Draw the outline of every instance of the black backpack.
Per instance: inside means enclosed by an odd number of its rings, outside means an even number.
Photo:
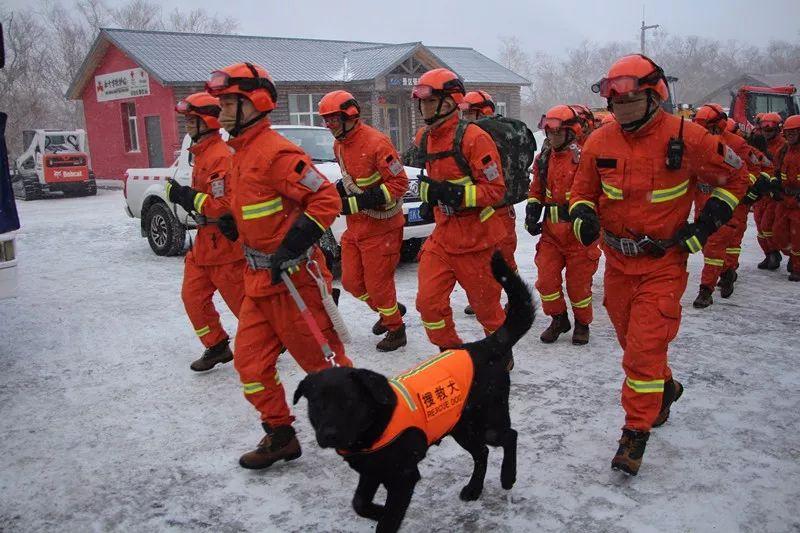
[[[522,121],[501,116],[482,117],[474,122],[460,120],[455,133],[453,150],[431,154],[427,153],[428,130],[424,131],[416,155],[415,166],[424,169],[427,162],[452,156],[464,175],[472,176],[472,171],[462,151],[461,146],[466,128],[471,124],[478,126],[489,134],[495,143],[501,158],[501,163],[504,174],[506,187],[505,203],[511,205],[527,199],[530,185],[530,169],[537,146],[533,133]]]

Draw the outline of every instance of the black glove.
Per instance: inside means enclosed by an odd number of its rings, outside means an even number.
[[[529,202],[526,207],[525,227],[529,234],[533,236],[541,234],[542,230],[542,224],[540,221],[543,209],[543,205],[539,202]]]
[[[199,193],[190,187],[182,185],[170,177],[167,181],[167,185],[166,190],[169,201],[173,203],[176,203],[189,213],[195,210],[194,204],[195,196]]]
[[[273,285],[281,283],[281,272],[286,269],[285,263],[294,261],[301,257],[307,250],[321,238],[324,232],[316,223],[304,214],[301,214],[286,234],[279,247],[273,255],[271,260],[272,264],[271,272]]]
[[[428,176],[419,175],[420,186],[420,196],[423,202],[434,204],[438,202],[454,208],[459,208],[463,206],[463,201],[465,193],[465,187],[447,182],[438,182],[431,180]]]
[[[680,246],[690,253],[700,252],[710,236],[731,218],[733,212],[729,205],[723,201],[715,197],[709,198],[695,223],[688,223],[684,226],[676,233],[675,238]]]
[[[570,214],[573,222],[573,231],[577,239],[585,246],[589,245],[599,238],[600,225],[598,216],[592,207],[586,204],[581,203],[574,206]]]
[[[378,187],[374,187],[365,191],[360,194],[351,195],[342,197],[342,215],[349,215],[354,214],[363,209],[373,209],[379,206],[385,205],[387,201],[382,188]]]
[[[782,180],[780,176],[772,178],[769,184],[769,193],[772,198],[777,201],[781,201],[783,196],[782,185]]]
[[[422,220],[429,223],[435,221],[435,216],[433,207],[429,203],[421,202],[419,209],[419,215]]]
[[[340,197],[343,198],[347,197],[348,195],[344,185],[343,180],[340,180],[336,182],[336,189]]]
[[[225,213],[218,218],[217,225],[220,232],[228,239],[235,242],[238,238],[239,234],[235,219],[231,213]]]

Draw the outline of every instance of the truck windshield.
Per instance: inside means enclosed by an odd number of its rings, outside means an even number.
[[[285,128],[275,127],[276,131],[295,144],[299,146],[316,162],[335,162],[336,160],[333,149],[333,143],[334,139],[331,133],[327,129],[307,128]]]
[[[764,113],[775,112],[780,114],[784,119],[792,114],[792,96],[783,94],[773,94],[755,93],[750,96],[750,104],[747,111],[752,115],[748,118],[752,121],[757,113]]]

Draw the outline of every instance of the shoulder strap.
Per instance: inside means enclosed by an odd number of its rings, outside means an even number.
[[[543,198],[546,198],[547,175],[549,164],[550,147],[543,147],[541,154],[536,163],[538,165],[539,173],[539,177],[541,188],[541,194]]]
[[[470,123],[461,119],[457,126],[454,138],[454,144],[452,152],[455,160],[460,169],[465,176],[472,177],[472,172],[469,163],[463,153],[462,146],[463,141],[466,130]]]

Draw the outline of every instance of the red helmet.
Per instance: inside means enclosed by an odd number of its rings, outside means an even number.
[[[793,130],[800,129],[800,115],[792,115],[787,118],[784,122],[783,126],[783,130],[784,134],[789,130]]]
[[[486,116],[492,116],[495,112],[495,105],[490,94],[482,90],[467,92],[459,106],[462,111],[472,110]]]
[[[266,69],[258,65],[246,62],[230,65],[220,70],[213,71],[209,80],[205,86],[207,92],[216,97],[226,94],[239,94],[247,97],[259,112],[268,112],[276,108],[277,93],[274,83]]]
[[[592,91],[599,94],[605,98],[610,98],[615,95],[640,92],[649,89],[653,90],[663,102],[669,98],[669,91],[663,69],[649,58],[641,54],[632,54],[621,58],[612,65],[606,76],[592,86]]]
[[[357,101],[350,92],[342,90],[330,92],[323,96],[318,105],[319,113],[322,117],[338,114],[341,114],[343,120],[347,120],[359,118],[360,114],[360,107]]]
[[[212,129],[221,129],[218,119],[220,112],[220,107],[219,100],[205,92],[200,92],[192,94],[178,102],[175,107],[176,112],[185,116],[196,116],[203,120],[206,125]]]
[[[460,104],[463,100],[466,93],[463,83],[456,74],[449,70],[444,68],[437,68],[424,73],[419,79],[412,91],[412,98],[419,99],[427,99],[433,96],[448,96],[452,97],[456,104]]]
[[[782,122],[782,117],[778,113],[772,112],[762,114],[758,121],[758,126],[763,129],[764,128],[779,128]]]
[[[573,133],[577,137],[582,134],[581,121],[579,116],[572,107],[565,105],[557,105],[548,110],[546,114],[542,116],[538,127],[546,132],[549,130],[556,130],[561,128],[565,128]]]
[[[696,123],[708,129],[718,126],[726,127],[728,118],[722,107],[717,104],[705,104],[699,108],[692,120]],[[720,124],[721,121],[725,124]]]

